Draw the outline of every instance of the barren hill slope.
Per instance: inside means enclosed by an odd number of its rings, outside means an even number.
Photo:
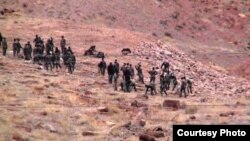
[[[220,0],[159,0],[128,0],[124,1],[118,0],[57,0],[53,1],[47,0],[40,0],[36,1],[26,0],[3,0],[1,2],[0,10],[5,8],[7,9],[16,11],[16,13],[22,13],[33,18],[60,19],[66,21],[72,21],[78,24],[103,25],[111,28],[126,29],[130,31],[135,31],[144,33],[164,41],[174,40],[177,44],[176,46],[183,50],[187,53],[195,55],[200,60],[205,62],[209,61],[223,67],[230,68],[235,67],[234,63],[243,62],[249,55],[248,43],[250,39],[249,31],[250,27],[250,1],[246,0]]]

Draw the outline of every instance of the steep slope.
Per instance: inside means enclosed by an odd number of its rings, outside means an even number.
[[[3,0],[1,3],[0,10],[5,8],[9,10],[13,10],[17,13],[23,13],[30,17],[38,18],[61,19],[65,21],[73,21],[81,25],[81,23],[100,26],[104,25],[111,28],[127,29],[131,31],[138,31],[162,40],[164,41],[169,40],[169,37],[176,42],[178,47],[187,53],[192,54],[201,61],[205,62],[209,61],[223,67],[230,68],[235,67],[235,62],[241,62],[247,58],[250,50],[246,48],[250,38],[249,31],[250,27],[250,1],[246,0],[223,0],[219,1],[215,0],[158,0],[128,0],[124,1],[116,0],[109,0],[105,1],[99,0],[61,0],[53,1],[45,0],[41,1],[19,0]]]
[[[140,133],[145,133],[159,126],[163,129],[163,136],[158,138],[159,141],[166,141],[171,140],[171,129],[173,123],[186,124],[184,123],[231,124],[248,123],[249,119],[249,100],[250,96],[249,92],[250,84],[244,80],[227,75],[227,71],[219,67],[212,64],[203,64],[191,56],[176,48],[174,43],[166,43],[152,39],[139,32],[132,32],[128,30],[120,29],[113,29],[93,25],[75,24],[69,21],[67,22],[53,19],[37,19],[25,17],[19,19],[17,23],[15,17],[9,18],[1,23],[7,25],[2,30],[9,41],[13,40],[13,37],[20,37],[23,45],[28,40],[32,40],[36,32],[44,38],[53,36],[58,47],[60,37],[63,33],[77,56],[76,72],[70,76],[65,69],[49,72],[39,69],[40,67],[29,62],[14,58],[10,49],[7,57],[0,56],[0,73],[1,95],[0,139],[5,141],[19,138],[29,140],[36,140],[40,141],[47,140],[72,140],[76,141],[89,140],[115,140],[138,141]],[[107,83],[107,78],[98,75],[96,66],[100,59],[82,56],[83,51],[92,44],[96,44],[98,49],[107,53],[107,62],[113,62],[116,58],[121,64],[129,62],[134,65],[141,61],[146,81],[149,77],[147,71],[153,66],[159,66],[163,60],[167,59],[171,64],[171,68],[176,74],[178,79],[185,74],[194,81],[194,93],[189,95],[186,99],[180,98],[171,91],[166,98],[159,95],[153,96],[144,96],[144,86],[138,83],[138,91],[130,93],[117,92],[113,91],[113,86]],[[177,100],[185,105],[181,109],[175,110],[163,107],[163,100]],[[129,56],[122,56],[120,52],[124,46],[130,47],[134,53]],[[159,84],[157,80],[157,92]]]

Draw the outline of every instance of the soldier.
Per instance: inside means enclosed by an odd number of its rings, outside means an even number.
[[[153,67],[151,71],[149,71],[150,77],[150,82],[151,82],[155,83],[155,79],[156,79],[157,72],[154,67]]]
[[[38,44],[40,40],[38,35],[35,35],[35,39],[32,41],[35,43],[35,47],[37,47],[37,43]]]
[[[18,57],[21,51],[22,47],[20,43],[20,39],[17,39],[17,46],[16,44],[17,48],[17,55]]]
[[[133,64],[130,64],[129,69],[131,73],[131,77],[133,80],[134,76],[134,69],[132,65]]]
[[[146,94],[148,94],[146,93],[150,90],[151,91],[151,95],[157,94],[156,93],[155,83],[151,82],[149,83],[151,84],[145,85],[146,89],[145,95]]]
[[[73,69],[73,60],[71,56],[67,59],[67,63],[68,71],[71,75],[72,74],[74,70]]]
[[[118,77],[119,75],[119,71],[120,67],[119,69],[119,64],[115,58],[114,67],[115,73]]]
[[[0,31],[0,48],[2,43],[3,37],[1,33]]]
[[[180,93],[180,97],[182,97],[183,92],[185,97],[187,96],[186,89],[187,85],[187,81],[185,77],[182,77],[181,80],[181,84]]]
[[[102,75],[104,76],[105,74],[106,67],[106,63],[103,57],[102,60],[98,65],[99,71],[101,74]]]
[[[189,79],[187,79],[187,92],[192,94],[192,81]]]
[[[69,55],[70,54],[73,54],[73,52],[71,48],[72,47],[68,47],[67,51]]]
[[[50,39],[48,39],[46,45],[46,54],[48,54],[52,51],[52,47]]]
[[[56,57],[55,53],[52,53],[51,58],[52,69],[53,68],[57,67],[56,66]]]
[[[30,42],[29,40],[25,46],[27,50],[25,51],[27,51],[26,54],[27,55],[26,58],[27,56],[26,60],[28,60],[32,59],[32,47],[30,43]]]
[[[167,83],[165,75],[165,73],[162,73],[160,76],[160,92],[163,97],[163,91],[167,96],[167,91],[166,93],[167,87]]]
[[[126,68],[126,63],[124,63],[120,70],[124,73],[124,72]]]
[[[2,41],[3,55],[4,56],[6,56],[7,51],[8,47],[7,42],[5,37],[3,37]]]
[[[165,72],[169,73],[169,68],[170,64],[166,61],[164,61],[161,66],[162,71]]]
[[[55,49],[55,55],[59,56],[60,58],[61,53],[59,49],[58,48],[57,46]]]
[[[132,78],[130,82],[130,86],[131,90],[133,87],[135,92],[137,91],[136,86],[135,80]]]
[[[71,57],[72,59],[72,63],[73,67],[72,65],[73,69],[72,67],[74,73],[76,61],[76,58],[73,52],[72,52]]]
[[[58,53],[55,52],[55,65],[56,69],[61,68],[60,61],[60,53],[56,52]]]
[[[36,46],[33,50],[33,61],[34,65],[35,63],[39,63],[39,48],[37,47]]]
[[[17,53],[17,40],[18,39],[14,38],[13,47],[13,56],[16,57]]]
[[[112,63],[111,61],[107,68],[108,73],[109,83],[112,84],[113,77],[115,72],[114,67]]]
[[[52,57],[50,53],[48,54],[46,54],[44,58],[44,65],[46,70],[51,70],[52,72],[52,67],[53,69],[52,64],[52,59],[51,61]]]
[[[174,91],[178,83],[176,76],[172,73],[170,75],[170,79],[173,84],[172,92],[173,91]]]
[[[66,50],[66,38],[65,40],[64,36],[61,36],[61,40],[60,44],[62,53],[64,54]]]
[[[143,83],[144,84],[143,74],[140,62],[135,68],[136,68],[138,77],[139,77],[139,82]]]
[[[129,92],[130,91],[131,77],[131,73],[128,67],[129,66],[127,66],[124,71],[123,78],[124,81],[125,79],[125,91]]]
[[[114,90],[117,91],[118,90],[117,86],[118,88],[117,84],[118,86],[118,78],[119,76],[118,75],[120,74],[114,73]]]

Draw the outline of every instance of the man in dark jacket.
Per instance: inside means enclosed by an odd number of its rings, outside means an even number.
[[[113,78],[113,77],[115,73],[114,65],[113,65],[111,61],[107,68],[108,73],[109,83],[112,84]]]

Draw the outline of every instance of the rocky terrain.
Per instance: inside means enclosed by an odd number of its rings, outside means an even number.
[[[191,0],[187,1],[155,0],[143,1],[125,0],[127,1],[110,0],[105,2],[100,0],[87,0],[75,1],[59,0],[55,1],[3,0],[0,4],[0,11],[2,8],[5,14],[0,16],[0,32],[7,37],[9,48],[7,57],[0,56],[0,102],[0,140],[7,141],[46,141],[50,140],[67,141],[97,140],[120,141],[138,141],[141,136],[151,137],[158,141],[164,141],[171,140],[172,124],[240,124],[249,123],[250,119],[249,103],[250,97],[250,85],[247,79],[249,75],[248,63],[239,62],[248,58],[247,42],[249,42],[249,1],[227,1],[205,0],[199,1]],[[83,56],[83,52],[91,45],[96,45],[97,49],[107,54],[106,62],[112,62],[116,59],[122,64],[128,62],[133,64],[142,63],[145,79],[149,78],[147,71],[153,66],[159,66],[163,60],[169,60],[172,69],[176,74],[178,78],[185,75],[194,81],[194,93],[185,98],[180,98],[170,91],[168,96],[144,96],[144,86],[138,83],[138,92],[126,93],[115,91],[112,85],[108,84],[107,77],[100,76],[97,72],[97,64],[100,60],[95,58]],[[14,37],[20,37],[22,45],[29,40],[33,40],[35,34],[40,34],[45,40],[51,36],[55,39],[56,46],[59,46],[60,36],[64,35],[77,56],[76,72],[70,76],[65,68],[58,71],[48,72],[30,62],[12,57],[11,45]],[[127,56],[121,56],[121,50],[126,47],[131,48],[133,53]],[[168,101],[174,101],[175,105],[169,105]],[[239,77],[231,73],[245,76]]]

